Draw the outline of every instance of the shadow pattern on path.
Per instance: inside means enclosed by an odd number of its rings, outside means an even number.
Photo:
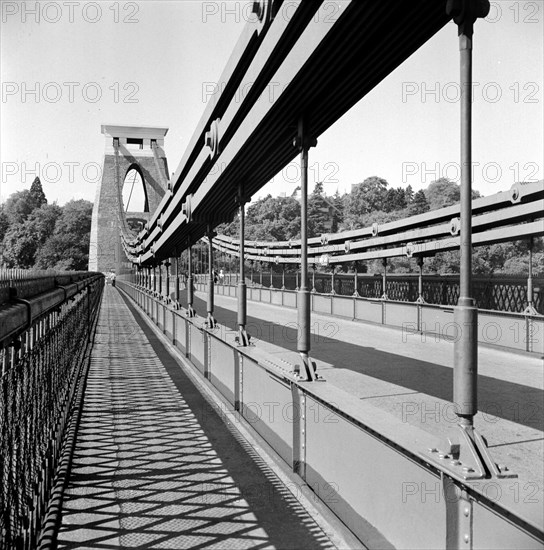
[[[221,420],[142,320],[134,317],[116,289],[108,287],[104,297],[85,395],[85,400],[69,482],[64,497],[62,523],[58,536],[58,549],[112,548],[163,548],[167,549],[198,548],[236,549],[253,548],[335,548],[327,536],[274,473],[239,434]]]

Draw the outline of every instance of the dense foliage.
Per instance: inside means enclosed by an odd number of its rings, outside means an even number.
[[[3,267],[28,269],[87,270],[92,208],[92,203],[84,200],[72,200],[61,207],[56,204],[48,204],[39,179],[35,178],[30,190],[19,191],[10,195],[5,204],[0,205],[0,262]]]

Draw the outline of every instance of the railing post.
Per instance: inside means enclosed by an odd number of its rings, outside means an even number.
[[[207,319],[206,323],[208,328],[212,329],[216,327],[216,321],[213,315],[214,307],[214,279],[213,256],[213,239],[215,235],[211,224],[209,222],[206,235],[208,239],[208,284],[207,307]]]
[[[273,261],[270,261],[270,286],[269,284],[270,289],[273,289]]]
[[[336,266],[333,265],[332,267],[331,280],[331,292],[329,292],[333,295],[336,294],[335,289],[335,278]]]
[[[422,304],[426,302],[423,295],[423,274],[424,256],[417,256],[418,274],[418,297],[415,303]]]
[[[187,244],[188,255],[187,268],[187,279],[186,283],[187,291],[187,317],[195,317],[196,313],[193,307],[193,277],[192,254],[192,244],[189,236]]]
[[[284,291],[285,289],[285,275],[286,265],[284,262],[282,265],[282,285],[281,290]]]
[[[454,322],[458,332],[458,337],[454,343],[454,403],[458,421],[457,441],[462,440],[456,444],[461,461],[466,463],[466,457],[470,457],[479,473],[479,477],[485,477],[489,474],[498,477],[516,477],[496,465],[489,453],[486,443],[474,428],[474,417],[478,410],[477,401],[477,339],[478,335],[477,320],[477,310],[472,294],[472,183],[471,179],[472,163],[472,48],[473,25],[476,19],[487,15],[490,8],[489,2],[469,0],[459,1],[450,0],[447,5],[448,14],[452,16],[458,26],[460,58],[460,76],[461,174],[460,235],[460,294],[457,306],[454,309]],[[459,548],[467,542],[473,543],[468,533],[464,539],[464,544],[461,540],[453,541]]]
[[[87,345],[91,340],[91,286],[92,285],[88,284],[86,289],[87,305],[86,303],[87,331]]]
[[[261,260],[260,265],[260,284],[259,282],[261,289],[263,285],[263,263]]]
[[[312,293],[316,293],[315,281],[316,279],[316,271],[317,267],[315,263],[313,263],[312,268],[312,287],[311,291]]]
[[[165,271],[166,277],[165,286],[166,284],[165,293],[165,301],[167,304],[170,303],[170,268],[172,264],[171,260],[166,260],[164,266],[165,264]]]
[[[468,11],[459,24],[461,110],[461,191],[460,221],[461,225],[460,236],[460,294],[457,305],[454,310],[454,321],[459,328],[461,336],[454,343],[454,398],[461,427],[471,430],[473,426],[473,418],[477,411],[477,309],[471,296],[472,290],[472,184],[471,179],[472,153],[471,148],[472,132],[472,40],[474,19]],[[464,7],[468,9],[468,1]]]
[[[180,258],[178,254],[176,254],[175,259],[175,308],[178,309],[180,308],[180,271]]]
[[[382,258],[383,273],[382,278],[383,291],[382,294],[381,299],[386,300],[388,299],[387,290],[387,258]]]
[[[528,267],[527,290],[527,300],[528,304],[524,312],[525,315],[526,351],[533,351],[534,333],[534,328],[532,316],[539,314],[534,306],[533,279],[533,254],[534,238],[530,236],[528,244]]]
[[[423,293],[423,274],[424,256],[417,256],[418,274],[418,297],[416,301],[417,306],[417,331],[421,333],[423,332],[423,304],[425,304]]]
[[[533,258],[534,238],[530,236],[528,244],[528,267],[527,290],[527,300],[528,304],[524,312],[527,315],[537,315],[538,313],[534,305],[533,278]]]
[[[162,273],[163,269],[163,263],[159,262],[158,266],[158,270],[159,276],[158,274],[159,279],[158,284],[159,292],[159,296],[162,300],[163,296],[163,277]]]
[[[353,294],[354,298],[359,296],[358,289],[358,265],[357,261],[354,261],[354,290]]]
[[[245,211],[244,206],[246,201],[243,192],[243,188],[241,183],[238,188],[238,199],[240,227],[239,236],[239,276],[237,292],[238,296],[238,311],[237,315],[238,333],[238,344],[241,346],[248,346],[250,338],[246,331],[247,317],[247,290],[245,280]]]
[[[317,379],[315,364],[309,357],[310,346],[310,292],[308,288],[308,151],[310,147],[316,145],[317,141],[308,137],[303,118],[301,116],[298,126],[298,134],[294,144],[300,152],[301,172],[301,278],[297,304],[298,316],[298,328],[297,349],[302,359],[307,381],[313,381]]]

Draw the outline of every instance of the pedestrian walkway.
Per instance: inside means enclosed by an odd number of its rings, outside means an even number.
[[[64,497],[61,526],[58,535],[58,549],[162,548],[167,549],[198,548],[236,549],[253,548],[301,548],[324,549],[335,548],[331,531],[319,525],[269,466],[240,434],[222,420],[145,323],[135,315],[117,290],[107,285],[102,303],[69,482]]]

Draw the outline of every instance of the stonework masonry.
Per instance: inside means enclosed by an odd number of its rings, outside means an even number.
[[[120,274],[126,269],[128,260],[121,246],[119,214],[123,211],[122,198],[122,187],[126,174],[134,168],[140,171],[147,201],[147,213],[142,215],[142,219],[148,219],[158,206],[167,189],[168,181],[168,168],[167,161],[163,148],[167,128],[118,126],[104,125],[102,131],[106,140],[106,147],[102,167],[102,178],[97,188],[92,217],[89,257],[89,271]],[[118,143],[118,151],[117,160],[120,174],[117,178],[116,159],[114,140]],[[155,147],[155,155],[152,146],[152,140]]]

